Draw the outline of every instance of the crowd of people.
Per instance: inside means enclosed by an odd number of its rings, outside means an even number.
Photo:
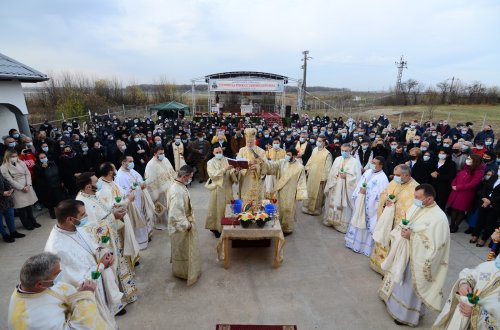
[[[21,135],[17,130],[11,129],[0,147],[2,161],[0,183],[4,187],[0,202],[8,231],[1,225],[3,240],[10,243],[25,236],[15,229],[14,218],[16,212],[27,231],[40,227],[33,213],[33,208],[46,207],[57,223],[52,230],[43,254],[30,258],[21,271],[21,282],[11,299],[10,324],[13,329],[33,321],[24,318],[18,305],[28,306],[25,301],[30,293],[40,293],[52,288],[57,292],[80,293],[64,322],[83,324],[89,318],[107,328],[115,328],[114,316],[125,313],[125,306],[137,300],[137,289],[134,282],[135,267],[139,265],[140,250],[147,248],[154,229],[166,229],[170,236],[173,275],[187,280],[188,285],[195,283],[201,272],[197,234],[188,187],[195,176],[208,189],[209,202],[205,225],[218,238],[221,234],[226,205],[236,198],[248,203],[274,198],[278,199],[280,223],[285,237],[293,233],[297,201],[302,201],[302,213],[322,217],[323,224],[345,234],[345,247],[367,256],[372,269],[384,276],[379,293],[396,323],[416,326],[426,307],[441,311],[444,285],[449,261],[450,234],[458,231],[465,219],[471,244],[484,247],[492,235],[495,240],[500,212],[500,146],[490,125],[486,125],[476,134],[471,123],[459,123],[453,128],[445,121],[420,123],[416,120],[394,126],[384,114],[369,121],[293,114],[290,126],[253,117],[225,116],[205,116],[190,121],[179,118],[131,118],[119,119],[115,116],[95,116],[85,131],[76,120],[54,128],[48,121],[32,131],[31,137]],[[480,323],[499,316],[497,307],[482,307]],[[248,161],[248,167],[234,168],[228,164],[229,157]],[[48,307],[51,297],[39,295],[39,301],[31,305]],[[470,293],[479,282],[468,281],[459,292]],[[490,283],[481,283],[482,289],[489,288],[488,296],[499,290]],[[470,316],[473,310],[460,302],[461,314]],[[442,317],[435,325],[444,328],[451,317]],[[78,305],[95,304],[94,315]],[[89,281],[92,270],[101,275],[96,282]],[[448,307],[453,314],[456,304]]]

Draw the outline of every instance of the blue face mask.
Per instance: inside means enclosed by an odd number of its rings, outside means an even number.
[[[59,272],[53,280],[51,281],[52,283],[51,287],[55,286],[59,283],[62,278],[62,272]],[[47,282],[50,282],[50,280],[47,280]]]
[[[394,176],[394,181],[399,184],[403,183],[402,182],[401,177],[399,176]]]
[[[499,257],[498,255],[494,261],[494,263],[498,270],[499,268],[500,270],[500,254]]]
[[[348,158],[350,154],[348,153],[350,152],[342,151],[341,152],[341,156],[344,158]]]
[[[47,147],[43,147],[42,149],[44,152],[48,152],[49,148]]]
[[[96,191],[100,191],[102,188],[103,184],[101,180],[98,180],[96,184]]]
[[[80,228],[84,226],[88,223],[88,216],[85,217],[79,220],[79,224],[78,225],[74,225],[78,228]]]
[[[424,208],[423,201],[416,199],[415,198],[413,204],[418,207],[421,208],[423,208],[423,206]]]
[[[215,158],[218,159],[222,159],[223,158],[223,154],[221,153],[217,154],[215,154]]]
[[[310,139],[310,143],[314,143],[315,141],[315,139]]]
[[[284,157],[285,161],[291,162],[289,161],[291,161],[291,157],[289,155],[285,155],[285,159]]]
[[[130,170],[134,169],[134,163],[132,162],[133,163],[128,163],[127,166],[128,169]]]
[[[423,156],[423,160],[425,161],[429,161],[430,160],[430,156]]]
[[[15,147],[17,143],[16,142],[12,142],[7,145],[11,148],[14,148]]]
[[[162,154],[158,156],[158,160],[161,161],[163,161],[165,157],[164,154]]]
[[[156,145],[160,146],[162,143],[161,141],[156,141],[156,143],[155,141]]]
[[[47,163],[48,162],[48,158],[44,158],[39,160],[41,161],[39,162],[43,163]]]
[[[316,144],[317,147],[320,148],[322,147],[322,142],[317,141]]]

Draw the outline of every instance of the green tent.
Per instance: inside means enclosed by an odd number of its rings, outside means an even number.
[[[169,101],[171,102],[162,103],[154,105],[150,107],[149,108],[150,111],[174,111],[189,110],[189,106],[175,101]]]

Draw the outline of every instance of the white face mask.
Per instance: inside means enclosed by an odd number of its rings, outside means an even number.
[[[218,159],[222,159],[223,158],[223,154],[221,153],[217,153],[219,154],[215,154],[215,158]]]
[[[465,163],[467,164],[465,165],[471,166],[473,162],[472,160],[466,159]]]
[[[17,156],[15,157],[11,157],[11,163],[16,163],[18,161],[18,157]]]

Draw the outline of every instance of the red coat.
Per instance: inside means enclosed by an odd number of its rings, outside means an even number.
[[[451,194],[449,196],[447,204],[450,207],[460,211],[470,211],[473,205],[474,200],[476,192],[476,189],[480,183],[483,177],[485,169],[485,165],[481,164],[474,172],[471,176],[470,169],[469,165],[464,165],[464,168],[457,173],[456,177],[452,180],[451,187],[456,186],[456,190],[452,190]]]

